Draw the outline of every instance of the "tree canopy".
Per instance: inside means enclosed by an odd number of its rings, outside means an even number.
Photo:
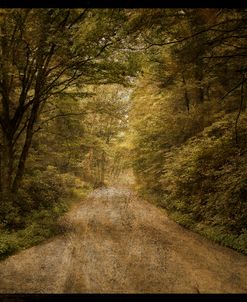
[[[246,224],[247,220],[246,197],[246,127],[247,17],[247,9],[205,8],[163,8],[147,9],[46,8],[27,9],[1,9],[0,20],[0,187],[0,216],[2,220],[0,229],[24,229],[32,221],[40,221],[46,217],[57,217],[66,209],[66,201],[72,196],[102,185],[107,185],[123,171],[133,169],[139,193],[167,209],[178,222],[242,252],[246,252]]]

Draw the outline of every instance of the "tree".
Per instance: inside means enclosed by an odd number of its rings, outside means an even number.
[[[88,99],[83,106],[85,112],[87,112],[84,122],[85,127],[84,130],[84,144],[87,148],[87,155],[82,163],[85,176],[95,187],[105,184],[109,180],[110,169],[113,169],[114,163],[114,151],[116,147],[116,144],[124,131],[126,130],[127,124],[128,111],[129,109],[126,89],[123,90],[120,85],[106,85],[93,88],[94,96]]]
[[[123,64],[123,60],[113,60],[114,54],[114,45],[120,38],[117,34],[117,30],[121,27],[124,19],[120,12],[112,10],[66,9],[8,9],[2,11],[2,17],[0,21],[1,33],[1,68],[0,81],[1,103],[0,111],[1,139],[0,152],[1,176],[0,189],[3,200],[11,201],[11,196],[17,192],[24,174],[25,165],[40,115],[44,109],[48,100],[63,92],[74,93],[81,89],[82,85],[98,83],[103,84],[116,82],[121,83],[126,83],[127,67]],[[107,50],[112,46],[111,57]]]
[[[148,26],[142,25],[141,43],[134,48],[145,51],[146,57],[143,73],[136,85],[131,96],[132,104],[130,118],[133,150],[132,163],[140,193],[168,210],[169,214],[179,223],[216,241],[245,253],[247,249],[246,224],[246,176],[244,163],[246,159],[246,107],[245,103],[246,73],[246,10],[208,9],[178,9],[174,10],[149,10],[147,18],[143,13],[138,16],[139,21],[146,18]]]

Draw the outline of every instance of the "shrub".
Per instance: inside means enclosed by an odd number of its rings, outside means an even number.
[[[160,201],[160,205],[164,206],[171,212],[174,219],[183,225],[198,231],[208,237],[243,252],[246,252],[247,246],[246,236],[247,214],[247,206],[246,202],[247,190],[247,172],[246,167],[247,157],[247,153],[244,148],[247,142],[247,131],[245,126],[247,123],[247,116],[243,116],[239,127],[239,131],[241,144],[236,145],[234,137],[234,121],[235,116],[230,114],[223,119],[206,128],[199,137],[196,137],[189,140],[182,146],[174,149],[167,153],[164,168],[163,174],[160,180],[164,193],[163,197]],[[204,227],[196,227],[200,225]]]

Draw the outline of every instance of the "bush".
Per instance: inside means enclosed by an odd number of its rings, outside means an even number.
[[[56,235],[64,231],[58,222],[58,218],[66,212],[72,203],[81,200],[91,190],[91,186],[73,175],[68,173],[60,174],[55,167],[50,166],[44,171],[36,170],[32,171],[32,174],[26,175],[21,188],[14,199],[14,204],[6,203],[4,207],[4,219],[2,219],[0,226],[0,260],[20,250],[37,244],[52,236]]]
[[[67,188],[63,186],[63,181],[57,170],[53,167],[48,167],[48,169],[42,172],[39,170],[34,171],[32,175],[27,175],[23,181],[22,186],[18,193],[17,197],[17,202],[22,205],[22,209],[29,211],[34,209],[45,208],[50,208],[54,206],[58,202],[62,196],[66,196],[67,192]]]
[[[5,231],[0,232],[0,259],[3,259],[12,254],[18,251],[35,245],[44,241],[44,240],[60,233],[60,230],[57,225],[52,218],[52,216],[47,216],[42,222],[35,221],[24,229],[9,232]]]
[[[236,145],[234,135],[234,115],[228,115],[223,119],[206,128],[199,137],[191,139],[181,147],[174,149],[167,154],[162,177],[160,180],[164,194],[160,204],[172,212],[172,217],[181,224],[195,230],[216,241],[245,253],[247,249],[246,231],[247,219],[247,206],[246,202],[247,190],[247,172],[246,168],[247,154],[245,147],[247,143],[247,133],[245,125],[247,124],[247,117],[243,116],[239,129],[241,145]]]

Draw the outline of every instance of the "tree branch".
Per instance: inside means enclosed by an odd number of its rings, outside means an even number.
[[[232,92],[242,85],[243,85],[243,83],[247,81],[247,78],[245,78],[240,81],[242,82],[240,82],[225,94],[220,100],[221,101],[227,97],[225,96],[227,96]]]

